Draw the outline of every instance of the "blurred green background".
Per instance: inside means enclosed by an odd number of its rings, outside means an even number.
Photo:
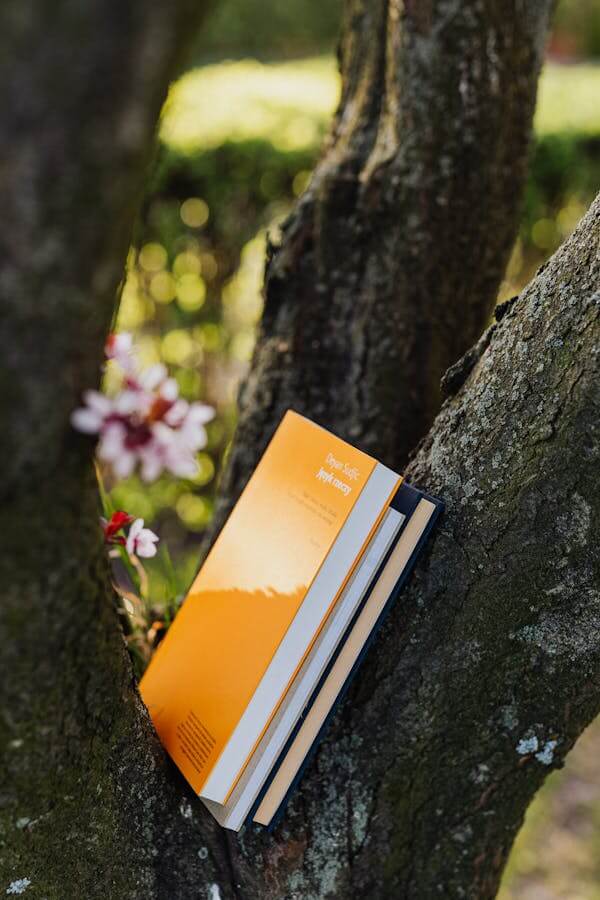
[[[340,89],[333,50],[341,2],[250,0],[224,0],[197,41],[190,70],[173,85],[163,113],[159,144],[134,238],[117,326],[133,333],[146,363],[163,359],[172,370],[185,397],[210,402],[217,410],[197,477],[191,481],[165,476],[148,486],[133,477],[111,487],[112,502],[151,523],[174,558],[178,591],[184,592],[197,568],[200,537],[211,517],[217,480],[236,421],[236,390],[249,362],[262,309],[261,289],[266,233],[275,231],[306,184]],[[531,164],[519,234],[498,299],[514,295],[573,228],[600,186],[600,0],[563,0],[559,3],[540,87]],[[590,760],[600,756],[597,725],[588,735],[565,772],[553,776],[531,812],[510,863],[501,898],[554,899],[600,898],[600,787],[584,790],[576,779],[591,769],[600,783],[600,764]],[[152,600],[158,613],[170,589],[161,556],[149,564]]]

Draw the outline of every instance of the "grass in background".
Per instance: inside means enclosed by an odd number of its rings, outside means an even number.
[[[339,97],[339,76],[333,56],[322,56],[307,59],[266,64],[253,59],[221,63],[191,70],[173,86],[164,110],[160,137],[167,145],[184,152],[213,147],[224,142],[264,138],[283,150],[313,145],[327,125]],[[539,135],[569,131],[581,134],[600,134],[600,66],[585,64],[566,66],[549,63],[544,68],[540,80],[535,129]]]
[[[497,900],[600,900],[600,720],[596,720],[586,731],[568,757],[564,770],[552,773],[527,812],[524,824],[513,848]]]
[[[600,65],[587,64],[559,65],[549,63],[545,66],[540,79],[538,94],[538,102],[534,122],[536,133],[542,134],[571,132],[581,134],[596,135],[600,134]]]
[[[199,149],[209,149],[229,141],[266,140],[282,151],[315,146],[324,131],[337,102],[339,94],[339,78],[333,57],[325,56],[287,62],[266,64],[253,60],[220,63],[191,70],[176,83],[171,90],[163,112],[160,136],[162,141],[173,148],[186,153]]]
[[[583,63],[561,66],[550,63],[545,66],[540,79],[538,94],[538,103],[534,121],[535,130],[539,134],[546,134],[569,131],[581,134],[596,135],[600,133],[600,66]]]

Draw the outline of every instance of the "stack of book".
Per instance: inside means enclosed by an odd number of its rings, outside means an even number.
[[[181,609],[143,677],[139,688],[164,746],[198,796],[222,826],[238,831],[249,820],[270,827],[277,821],[335,707],[360,664],[369,643],[407,577],[443,504],[403,482],[402,477],[306,418],[288,410],[200,570]]]

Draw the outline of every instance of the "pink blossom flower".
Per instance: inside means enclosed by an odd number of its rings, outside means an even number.
[[[100,431],[100,438],[98,448],[98,458],[104,462],[109,463],[115,476],[120,479],[126,478],[132,474],[136,466],[137,458],[135,447],[132,443],[133,429],[128,429],[124,421],[114,420],[108,420]]]
[[[144,528],[144,519],[138,518],[132,523],[127,537],[126,546],[127,552],[132,555],[149,558],[155,556],[157,551],[156,544],[159,539],[157,535],[149,529]]]
[[[138,380],[140,388],[146,392],[150,392],[158,389],[163,382],[167,380],[168,374],[165,366],[161,363],[156,363],[151,366],[141,373]]]
[[[87,391],[84,395],[85,405],[73,412],[71,419],[73,426],[82,432],[99,435],[98,458],[110,465],[116,478],[127,478],[139,466],[142,478],[147,481],[155,480],[165,469],[180,477],[193,477],[197,471],[196,452],[205,446],[207,439],[205,425],[214,415],[212,408],[201,403],[189,403],[179,396],[178,385],[162,364],[155,364],[139,374],[122,362],[123,357],[131,354],[131,340],[129,335],[112,335],[106,351],[121,364],[125,372],[123,388],[112,399],[96,391]]]
[[[112,404],[108,397],[94,390],[88,390],[83,394],[86,406],[76,409],[71,416],[71,422],[76,429],[84,433],[94,434],[100,431],[105,420],[110,414],[112,410]]]
[[[204,425],[210,421],[214,417],[214,412],[211,407],[198,403],[193,403],[189,407],[186,415],[180,425],[180,431],[182,439],[188,447],[194,450],[199,450],[206,446],[207,438],[206,431]]]
[[[134,373],[137,368],[137,361],[133,349],[133,342],[131,334],[126,332],[120,333],[111,333],[107,339],[105,346],[105,354],[108,359],[114,359],[125,373]]]

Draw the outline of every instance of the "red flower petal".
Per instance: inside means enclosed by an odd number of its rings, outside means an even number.
[[[109,520],[104,527],[105,540],[110,543],[117,533],[124,527],[132,523],[135,517],[131,516],[124,511],[120,510],[114,512]]]

